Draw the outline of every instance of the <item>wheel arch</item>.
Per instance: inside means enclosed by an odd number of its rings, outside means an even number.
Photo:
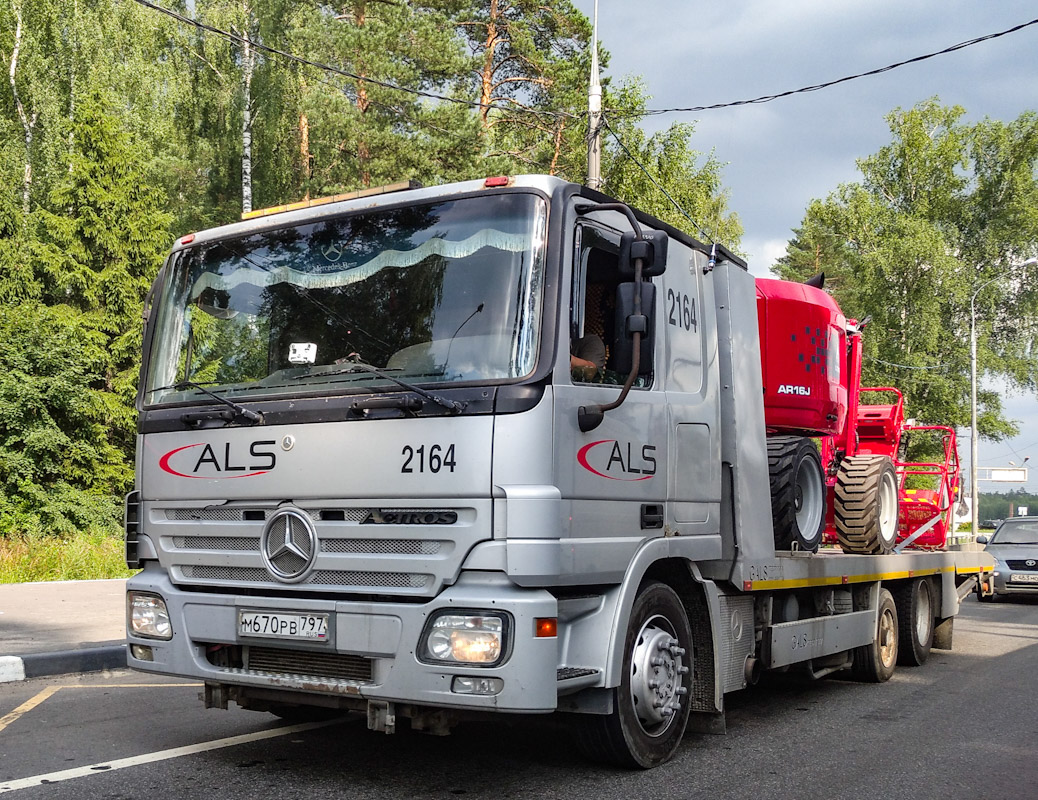
[[[693,640],[693,672],[692,711],[719,711],[723,709],[722,690],[719,682],[721,649],[716,628],[712,623],[719,615],[719,593],[716,585],[702,577],[695,563],[687,558],[673,555],[663,538],[647,544],[634,559],[625,576],[615,608],[609,636],[604,684],[609,689],[621,683],[625,636],[635,600],[644,584],[656,580],[671,587],[681,600],[689,619]]]

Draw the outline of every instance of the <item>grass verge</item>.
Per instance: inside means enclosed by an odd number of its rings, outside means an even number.
[[[133,572],[125,567],[122,537],[106,531],[88,531],[66,536],[26,535],[0,536],[0,583],[9,583],[66,580],[85,580],[129,577]]]

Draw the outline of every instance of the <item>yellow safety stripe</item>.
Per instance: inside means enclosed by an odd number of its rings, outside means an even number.
[[[743,590],[750,591],[804,588],[846,585],[879,581],[889,581],[945,573],[970,574],[988,571],[986,567],[965,567],[947,566],[949,567],[930,568],[870,574],[829,576],[816,578],[777,580],[743,581]]]

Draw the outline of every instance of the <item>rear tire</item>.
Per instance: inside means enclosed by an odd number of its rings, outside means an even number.
[[[925,663],[932,647],[934,635],[934,614],[933,595],[930,582],[924,578],[910,581],[897,589],[894,596],[899,620],[899,639],[898,664],[910,666],[920,666]]]
[[[843,550],[848,553],[871,554],[889,553],[894,547],[898,531],[898,484],[896,472],[890,459],[885,456],[862,455],[844,458],[839,469],[835,491],[834,514],[837,537]]]
[[[825,518],[826,486],[820,458],[814,443],[809,438],[790,436],[774,436],[767,439],[769,471],[775,542],[778,550],[790,550],[794,541],[801,550],[816,552],[822,540]]]
[[[624,645],[623,672],[620,687],[613,689],[613,710],[610,715],[583,715],[576,720],[579,748],[591,759],[624,767],[647,769],[666,762],[673,754],[682,740],[689,716],[692,679],[692,635],[686,612],[678,596],[669,585],[651,581],[642,588],[633,605]]]
[[[898,638],[899,626],[896,606],[890,591],[881,587],[879,594],[877,627],[874,640],[869,644],[855,648],[852,653],[853,657],[852,675],[859,681],[877,683],[887,681],[894,673],[898,658]]]

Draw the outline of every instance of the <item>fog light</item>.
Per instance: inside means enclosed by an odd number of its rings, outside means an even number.
[[[504,617],[481,614],[447,613],[434,618],[427,626],[423,636],[421,652],[425,661],[472,664],[489,666],[501,662],[505,652],[506,621]]]
[[[131,644],[130,650],[132,655],[135,659],[150,662],[154,661],[154,654],[151,646],[136,644]]]
[[[452,686],[452,692],[460,694],[475,695],[495,695],[500,693],[503,688],[503,680],[499,678],[469,677],[457,676],[453,679]]]
[[[143,637],[168,640],[172,638],[172,627],[166,605],[163,599],[157,595],[137,592],[128,592],[128,623],[130,631],[135,635]]]

